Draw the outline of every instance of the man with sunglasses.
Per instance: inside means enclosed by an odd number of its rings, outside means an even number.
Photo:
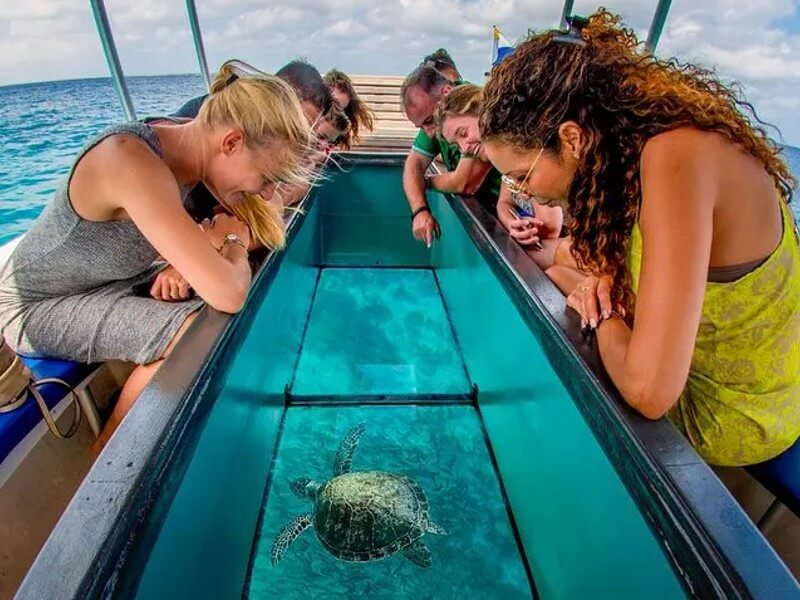
[[[430,247],[434,239],[440,236],[440,228],[428,205],[425,193],[427,189],[463,195],[474,195],[485,209],[494,214],[500,189],[500,174],[488,163],[470,155],[462,155],[456,145],[448,142],[436,133],[434,115],[436,108],[453,88],[464,83],[461,79],[452,81],[432,66],[424,63],[407,77],[401,89],[403,107],[407,117],[420,129],[405,163],[403,178],[403,187],[412,212],[412,232],[416,240],[424,242]],[[447,172],[430,176],[425,173],[437,155],[441,157]]]
[[[445,48],[440,48],[432,53],[424,57],[420,66],[430,66],[434,68],[446,77],[452,81],[462,80],[462,77],[453,59]]]

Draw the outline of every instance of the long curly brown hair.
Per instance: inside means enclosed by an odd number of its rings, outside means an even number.
[[[686,125],[722,134],[760,161],[788,202],[796,182],[780,155],[781,148],[771,140],[752,106],[743,99],[739,86],[725,87],[713,71],[672,59],[662,61],[648,52],[630,29],[622,27],[620,17],[600,8],[577,35],[554,31],[532,35],[495,69],[484,89],[484,110],[479,124],[484,141],[494,140],[528,150],[545,147],[545,152],[559,152],[558,126],[566,121],[575,121],[587,135],[588,141],[569,191],[568,206],[571,217],[572,252],[581,269],[597,274],[610,274],[615,280],[614,300],[630,310],[633,300],[627,261],[629,242],[641,203],[640,158],[645,143],[655,135]]]
[[[373,111],[363,100],[359,98],[352,81],[344,72],[333,69],[325,74],[324,81],[330,88],[334,88],[345,93],[349,96],[350,101],[344,111],[350,122],[351,126],[351,139],[352,143],[357,144],[360,139],[360,135],[363,130],[372,131],[374,127],[375,116]]]

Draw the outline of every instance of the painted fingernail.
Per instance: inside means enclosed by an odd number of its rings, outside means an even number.
[[[583,319],[581,321],[581,328],[584,329],[586,328],[586,321],[587,320]]]
[[[610,314],[607,309],[604,309],[602,312],[602,317],[605,321],[606,320],[610,317]]]
[[[597,323],[596,319],[592,318],[590,320],[590,325],[592,329],[595,329],[597,327]]]

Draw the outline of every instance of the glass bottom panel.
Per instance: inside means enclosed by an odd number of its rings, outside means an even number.
[[[471,390],[441,296],[432,271],[425,269],[332,268],[322,270],[291,392],[297,396],[342,395],[468,394]]]
[[[470,406],[406,406],[296,407],[288,409],[251,563],[247,594],[250,598],[384,598],[388,599],[451,598],[532,598],[532,592],[476,410]],[[306,514],[312,524],[289,545],[278,564],[273,566],[271,554],[280,531],[291,519]],[[337,453],[345,436],[361,423],[364,429],[353,453],[350,473],[334,478]],[[392,551],[389,544],[408,534],[418,542],[414,552],[409,546]],[[364,562],[353,562],[334,556],[339,550],[357,555]],[[291,484],[302,478],[309,479],[300,486]],[[300,498],[291,488],[300,488]]]

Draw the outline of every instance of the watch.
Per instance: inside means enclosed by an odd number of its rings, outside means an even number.
[[[249,251],[246,245],[237,234],[233,233],[227,233],[223,240],[222,247],[224,247],[229,244],[236,244],[242,247],[245,251]]]

